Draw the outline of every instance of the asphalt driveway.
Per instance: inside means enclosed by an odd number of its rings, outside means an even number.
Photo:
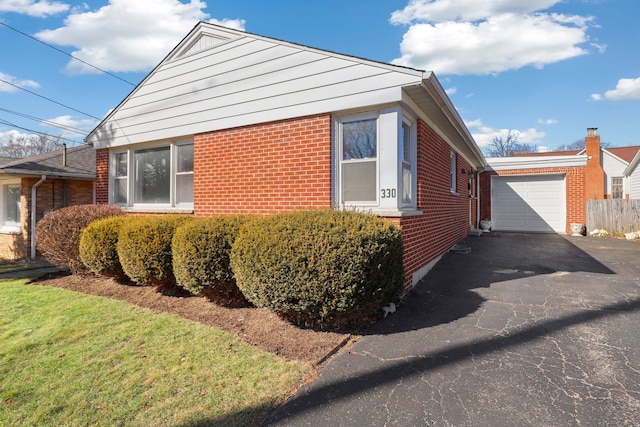
[[[469,237],[461,244],[472,249],[470,253],[449,252],[414,290],[395,314],[388,316],[351,347],[340,352],[321,371],[318,380],[303,387],[297,395],[273,413],[264,425],[285,426],[640,426],[640,243],[623,240],[538,234],[492,233],[481,237]]]

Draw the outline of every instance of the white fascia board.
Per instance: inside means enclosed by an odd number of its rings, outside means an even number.
[[[640,163],[640,149],[636,154],[623,173],[625,177],[629,177],[634,171]]]
[[[508,170],[531,169],[569,167],[582,167],[586,166],[587,159],[587,155],[570,155],[568,156],[534,156],[512,157],[499,157],[487,158],[487,170],[492,171],[502,171]]]

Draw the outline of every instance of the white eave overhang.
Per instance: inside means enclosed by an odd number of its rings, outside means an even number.
[[[437,127],[436,131],[440,129],[440,134],[447,142],[455,147],[457,152],[461,155],[476,169],[481,170],[486,167],[486,161],[480,149],[442,87],[433,73],[426,73],[426,77],[419,84],[402,87],[405,93],[425,114],[427,120]]]
[[[511,157],[501,157],[487,158],[487,170],[492,171],[520,170],[521,169],[538,169],[551,168],[582,167],[586,166],[588,155],[570,155],[568,156],[533,156]]]

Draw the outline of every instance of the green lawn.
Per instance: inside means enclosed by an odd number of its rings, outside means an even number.
[[[29,285],[23,280],[0,280],[0,425],[69,426],[101,425],[108,426],[200,426],[211,425],[250,426],[260,419],[278,402],[287,397],[310,368],[308,364],[287,361],[248,345],[233,335],[168,314],[160,314],[122,302],[44,286]]]

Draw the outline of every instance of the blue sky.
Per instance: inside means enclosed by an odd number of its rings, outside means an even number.
[[[140,82],[199,21],[209,21],[270,37],[365,58],[434,71],[479,145],[483,148],[495,136],[505,135],[508,130],[520,132],[520,142],[537,145],[542,152],[584,137],[588,127],[598,127],[602,140],[616,146],[640,145],[637,127],[640,116],[640,45],[640,2],[617,0],[342,0],[206,1],[190,0],[92,0],[81,2],[58,0],[0,0],[0,44],[3,55],[0,61],[0,142],[10,133],[27,135],[40,132],[63,136],[68,144],[80,144],[86,134]],[[86,61],[75,61],[60,50]],[[111,74],[99,72],[87,63]]]

